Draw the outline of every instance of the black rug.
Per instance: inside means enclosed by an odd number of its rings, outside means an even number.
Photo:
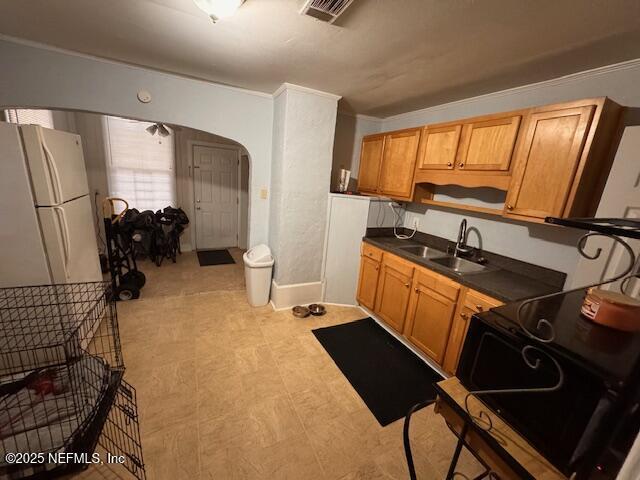
[[[225,249],[221,250],[198,250],[197,253],[198,259],[200,266],[206,266],[226,264],[234,264],[235,262],[228,250]]]
[[[426,400],[435,400],[436,392],[432,385],[443,379],[405,346],[386,331],[371,318],[367,318],[345,324],[313,330],[315,336],[329,354],[381,425],[385,426],[405,416],[413,405]]]

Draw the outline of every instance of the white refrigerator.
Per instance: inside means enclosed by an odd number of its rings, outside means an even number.
[[[85,282],[102,280],[92,211],[81,141],[78,135],[31,125],[20,126],[0,121],[0,287]]]

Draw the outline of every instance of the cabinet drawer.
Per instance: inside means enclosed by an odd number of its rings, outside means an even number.
[[[457,283],[439,274],[425,268],[417,268],[416,270],[417,280],[426,287],[436,292],[453,301],[457,300],[460,290],[460,285]]]
[[[383,251],[377,248],[366,243],[362,243],[361,253],[362,255],[378,262],[382,260]]]
[[[468,290],[465,296],[464,301],[464,306],[476,313],[482,312],[504,304],[500,301],[481,293],[473,290]]]

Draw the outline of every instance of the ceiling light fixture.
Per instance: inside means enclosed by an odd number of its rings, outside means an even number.
[[[198,7],[210,16],[210,17],[214,23],[220,19],[232,16],[244,2],[246,0],[193,0]]]

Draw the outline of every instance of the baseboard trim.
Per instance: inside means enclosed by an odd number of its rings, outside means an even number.
[[[272,279],[271,296],[271,304],[275,310],[283,310],[298,305],[307,305],[311,303],[316,303],[321,302],[324,285],[324,281],[285,285],[278,285],[276,281]]]
[[[359,307],[364,313],[372,318],[383,328],[409,349],[431,368],[444,377],[445,379],[450,377],[450,375],[443,371],[441,367],[431,359],[413,345],[405,338],[390,327],[383,321],[378,318],[375,314],[364,307],[360,305]]]

